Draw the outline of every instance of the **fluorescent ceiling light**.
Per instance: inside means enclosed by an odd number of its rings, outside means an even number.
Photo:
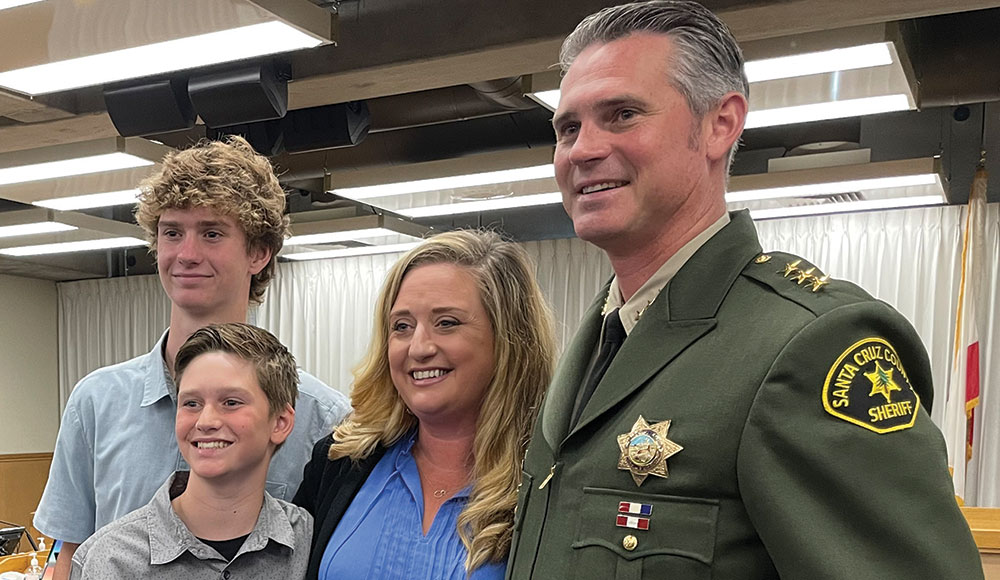
[[[398,236],[416,237],[389,229],[379,227],[365,229],[341,231],[292,236],[284,242],[284,246],[288,246],[332,243],[371,238],[377,237]]]
[[[749,111],[744,129],[784,125],[822,120],[843,118],[906,110],[912,109],[907,94],[895,94],[844,100]],[[558,105],[558,97],[549,106],[554,111]],[[550,93],[559,91],[547,91]]]
[[[139,192],[138,185],[156,170],[156,165],[145,166],[81,175],[73,175],[55,178],[49,178],[0,186],[0,198],[64,211],[129,204],[136,203]],[[109,149],[96,150],[92,147],[81,151],[47,151],[35,150],[19,152],[20,158],[12,159],[0,153],[0,167],[12,167],[103,153]],[[157,159],[157,155],[150,152],[132,151],[142,158],[149,160]]]
[[[750,83],[750,109],[744,126],[748,129],[853,117],[915,109],[912,75],[903,66],[893,42],[880,41],[875,43],[746,62],[746,70]],[[558,90],[529,95],[554,111],[558,105]]]
[[[369,242],[369,246],[394,244],[403,241],[418,240],[430,233],[430,228],[415,223],[397,216],[380,213],[365,213],[365,215],[350,215],[342,209],[322,210],[298,213],[292,216],[291,230],[294,235],[285,242],[284,246],[293,246],[309,244],[318,244],[341,243],[353,240],[378,238]]]
[[[49,233],[76,230],[74,226],[52,221],[41,222],[4,226],[0,226],[0,238]]]
[[[553,89],[555,90],[542,91],[528,94],[529,96],[554,112],[558,107],[561,93],[559,89]]]
[[[751,190],[728,192],[725,197],[727,203],[733,203],[757,200],[793,197],[810,197],[839,194],[867,190],[930,185],[935,184],[938,179],[938,174],[928,174],[908,175],[863,179],[847,180],[834,182],[797,185]]]
[[[932,205],[945,203],[945,182],[941,176],[940,159],[931,157],[845,165],[832,165],[733,177],[729,183],[733,191],[725,195],[729,210],[748,208],[753,219],[763,219]],[[825,156],[818,154],[815,161],[820,161]]]
[[[412,218],[417,218],[448,215],[504,209],[555,204],[562,203],[561,193],[544,193],[538,194],[504,197],[500,198],[411,208],[395,210],[399,213]]]
[[[419,245],[420,242],[348,248],[289,254],[281,255],[284,258],[296,261],[368,255],[380,254],[398,252],[405,252]]]
[[[751,83],[787,78],[888,65],[894,63],[888,42],[883,42],[851,47],[745,62],[745,69],[748,80]]]
[[[20,257],[38,255],[76,252],[120,248],[141,246],[148,244],[145,241],[131,237],[120,237],[116,238],[110,238],[58,243],[13,247],[0,250],[0,254]]]
[[[751,218],[757,220],[827,214],[890,209],[937,205],[945,204],[945,198],[941,195],[926,195],[928,196],[902,197],[831,203],[827,203],[788,207],[754,210],[750,211]]]
[[[890,48],[891,42],[882,42],[857,46],[745,62],[745,70],[749,83],[757,83],[773,80],[884,66],[894,64],[893,53]],[[560,89],[530,93],[530,97],[554,111],[558,108],[560,97]]]
[[[0,73],[0,86],[32,95],[43,94],[205,66],[318,46],[323,41],[279,21],[273,21],[114,51],[49,63]]]
[[[44,0],[0,0],[0,10],[2,10],[33,3],[39,2]]]
[[[89,141],[69,143],[38,148],[0,153],[0,187],[12,184],[43,181],[51,182],[52,195],[42,194],[48,186],[36,183],[29,186],[22,192],[26,198],[19,195],[20,188],[4,187],[2,197],[30,202],[51,197],[63,197],[77,186],[73,179],[68,182],[56,182],[58,178],[106,173],[113,174],[107,181],[111,186],[102,191],[115,190],[134,187],[136,182],[129,180],[124,185],[115,181],[123,175],[141,174],[163,158],[172,148],[141,138],[108,137]],[[102,192],[101,189],[88,189],[82,185],[82,194]],[[80,180],[95,183],[102,181],[96,178]],[[127,171],[140,168],[134,172]]]
[[[56,161],[45,162],[0,169],[0,185],[25,182],[74,175],[79,175],[137,167],[153,165],[153,162],[127,153],[117,152]]]
[[[141,190],[137,189],[124,190],[67,197],[46,199],[33,202],[34,205],[65,211],[133,204],[137,203]]]
[[[339,188],[330,190],[330,193],[357,200],[406,194],[449,189],[453,189],[536,179],[550,178],[554,177],[554,166],[550,164],[537,166],[447,177],[351,188]]]
[[[818,103],[753,111],[749,112],[745,124],[745,129],[783,125],[821,120],[851,117],[906,110],[911,108],[908,96],[904,94],[894,94],[881,96]]]

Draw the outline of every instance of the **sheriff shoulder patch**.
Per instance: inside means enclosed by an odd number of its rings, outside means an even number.
[[[912,388],[904,368],[895,349],[885,339],[872,337],[859,341],[843,352],[830,369],[823,387],[823,405],[826,411],[833,416],[878,433],[887,433],[913,427],[920,405],[919,396]]]

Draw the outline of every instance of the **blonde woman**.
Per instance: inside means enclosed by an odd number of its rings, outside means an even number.
[[[534,277],[533,264],[521,248],[489,232],[458,231],[436,235],[408,253],[390,270],[377,302],[373,336],[369,350],[356,371],[352,394],[353,414],[328,437],[317,443],[294,501],[316,517],[313,547],[307,578],[415,578],[492,580],[502,578],[511,540],[521,461],[542,394],[551,376],[555,348],[550,314]]]

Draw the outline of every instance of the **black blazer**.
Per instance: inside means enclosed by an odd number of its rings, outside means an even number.
[[[319,567],[327,545],[340,520],[362,485],[387,449],[380,446],[368,457],[358,462],[354,462],[349,458],[342,458],[334,461],[328,460],[328,451],[333,441],[332,433],[315,444],[310,461],[304,468],[303,480],[292,502],[306,509],[314,518],[312,548],[306,575],[306,580],[317,580]]]

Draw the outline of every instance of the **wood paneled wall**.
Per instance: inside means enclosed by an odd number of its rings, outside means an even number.
[[[0,455],[0,520],[4,520],[28,527],[34,539],[41,535],[31,526],[32,516],[40,499],[46,483],[52,458],[52,453],[31,453],[29,454],[16,454]],[[27,542],[22,542],[22,549],[28,549]]]
[[[987,580],[1000,580],[1000,508],[989,508],[963,507],[962,511],[969,523],[982,557],[985,575]]]

